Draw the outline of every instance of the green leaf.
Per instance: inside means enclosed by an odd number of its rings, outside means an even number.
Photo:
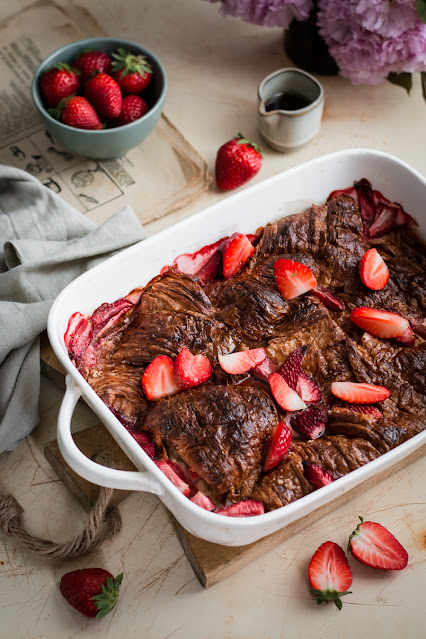
[[[391,83],[398,86],[404,88],[407,92],[409,94],[411,90],[412,86],[412,77],[411,73],[407,72],[396,73],[390,72],[386,79]]]
[[[422,92],[424,100],[426,101],[426,72],[421,72],[421,78]]]
[[[426,24],[426,0],[416,0],[415,4],[417,12],[421,21]]]

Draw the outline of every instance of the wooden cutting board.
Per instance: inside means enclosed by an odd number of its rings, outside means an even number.
[[[304,518],[289,525],[277,532],[249,545],[238,547],[226,547],[201,540],[185,530],[175,521],[177,533],[190,563],[202,586],[209,587],[225,578],[317,521],[320,517],[324,516],[414,461],[421,458],[426,452],[425,445],[395,465],[343,494],[332,502],[323,506]],[[111,460],[111,467],[123,470],[135,470],[135,467],[101,423],[76,433],[73,438],[81,451],[89,458],[100,452],[107,453]],[[79,476],[70,468],[61,455],[56,439],[45,444],[45,456],[63,482],[86,510],[90,509],[98,497],[99,488]],[[51,348],[45,333],[41,341],[41,358],[42,372],[53,381],[64,386],[64,371]],[[111,502],[116,506],[131,493],[117,490]]]

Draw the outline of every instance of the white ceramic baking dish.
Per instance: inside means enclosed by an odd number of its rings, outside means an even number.
[[[352,185],[353,181],[365,177],[387,197],[400,203],[419,223],[422,235],[426,237],[426,180],[405,163],[385,153],[357,149],[338,152],[316,159],[277,175],[232,196],[140,243],[118,254],[79,277],[64,289],[56,300],[49,315],[48,332],[51,345],[67,373],[67,388],[58,417],[58,443],[65,460],[80,475],[95,484],[120,489],[146,491],[157,495],[186,530],[203,539],[220,544],[233,546],[248,544],[302,519],[314,511],[337,500],[344,493],[384,472],[426,444],[426,430],[388,453],[328,485],[282,508],[255,517],[232,518],[205,511],[185,497],[172,485],[90,387],[68,357],[63,338],[69,317],[75,310],[90,315],[102,302],[112,302],[137,286],[146,283],[179,254],[190,252],[236,231],[248,233],[287,214],[302,211],[312,203],[323,203],[331,191]],[[76,446],[71,435],[71,420],[74,408],[81,395],[90,406],[96,412],[111,434],[133,462],[138,471],[130,472],[106,468],[85,457]]]

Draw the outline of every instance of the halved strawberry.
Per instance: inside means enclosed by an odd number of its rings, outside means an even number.
[[[360,404],[369,404],[383,401],[391,395],[391,391],[385,387],[372,385],[364,383],[346,382],[333,382],[331,386],[331,391],[334,396],[349,403]]]
[[[344,552],[339,545],[331,541],[327,541],[320,546],[313,555],[308,567],[308,575],[311,588],[310,590],[316,597],[317,604],[333,602],[340,611],[342,607],[341,597],[351,592],[347,590],[352,585],[352,573]]]
[[[341,402],[333,406],[332,409],[334,412],[347,411],[364,414],[374,419],[381,419],[382,415],[381,411],[376,407],[372,405],[364,404],[357,404]]]
[[[296,387],[296,391],[304,402],[307,404],[311,404],[316,403],[322,400],[322,395],[321,391],[315,381],[309,376],[302,372],[298,378]]]
[[[288,301],[314,288],[318,284],[311,270],[305,265],[299,262],[290,259],[280,258],[274,262],[274,272],[276,284],[279,291],[283,298]]]
[[[209,380],[212,374],[212,368],[209,359],[202,354],[194,355],[190,352],[188,348],[184,347],[180,352],[174,363],[174,368],[176,379],[181,388],[186,389],[194,388]]]
[[[191,490],[188,484],[183,481],[177,474],[166,460],[161,459],[159,460],[154,460],[157,466],[180,492],[186,496],[190,494]]]
[[[268,381],[272,394],[274,398],[281,408],[288,411],[297,411],[306,408],[306,404],[294,390],[290,387],[282,376],[278,373],[273,373],[269,376]]]
[[[168,396],[172,396],[182,390],[176,379],[173,362],[168,356],[160,355],[155,358],[147,367],[142,377],[142,388],[148,400],[155,401]]]
[[[350,315],[350,319],[359,327],[374,336],[382,338],[394,338],[402,336],[409,327],[409,321],[399,314],[388,311],[365,307],[358,307],[353,310]]]
[[[278,372],[293,390],[297,390],[297,383],[302,372],[302,363],[308,349],[308,345],[303,345],[294,350],[287,358],[285,362],[279,367]]]
[[[221,367],[226,372],[230,374],[240,374],[248,371],[264,361],[266,357],[266,350],[263,348],[258,348],[256,349],[251,349],[218,356],[218,360]]]
[[[382,290],[386,285],[389,279],[389,269],[381,256],[375,248],[371,248],[365,253],[359,264],[359,272],[362,283],[369,288],[373,290]]]
[[[200,507],[209,511],[211,511],[215,509],[215,505],[212,500],[203,493],[201,491],[197,491],[193,497],[192,496],[190,500],[194,503]]]
[[[246,235],[239,233],[234,233],[226,242],[223,249],[223,274],[225,279],[229,279],[238,275],[250,257],[254,252],[254,247]]]
[[[330,292],[328,289],[322,288],[317,286],[311,290],[311,294],[321,301],[328,309],[333,310],[344,310],[344,303]]]
[[[288,425],[284,424],[283,422],[279,422],[277,426],[276,426],[267,440],[265,446],[265,458],[263,466],[263,470],[266,472],[277,466],[284,458],[289,450],[292,438],[292,432]]]
[[[310,409],[296,414],[292,419],[291,424],[309,439],[313,440],[319,438],[323,433],[327,424],[328,418],[328,413],[326,410]]]
[[[331,483],[335,480],[331,472],[326,470],[318,464],[311,462],[303,461],[303,469],[305,477],[314,488],[317,489],[327,485]]]
[[[277,371],[278,365],[271,360],[267,357],[261,363],[255,366],[252,370],[253,374],[257,377],[263,381],[267,382],[270,374]]]
[[[405,332],[400,336],[395,338],[395,340],[403,344],[408,347],[413,347],[415,344],[416,338],[415,334],[412,329],[410,325]]]
[[[233,517],[243,517],[254,516],[259,515],[264,513],[264,507],[262,503],[258,501],[254,500],[244,500],[236,503],[222,508],[216,511],[217,514]]]
[[[384,570],[400,570],[406,567],[408,562],[408,553],[396,538],[382,525],[374,522],[368,521],[364,522],[362,517],[359,517],[361,522],[349,537],[348,551],[350,549],[354,557],[367,566]]]

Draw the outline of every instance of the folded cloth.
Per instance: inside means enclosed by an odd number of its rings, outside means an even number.
[[[145,238],[144,230],[132,209],[127,206],[99,227],[26,172],[0,164],[0,452],[13,449],[38,423],[38,405],[40,382],[40,359],[39,334],[46,328],[49,310],[56,296],[70,282],[82,273],[120,250]]]

